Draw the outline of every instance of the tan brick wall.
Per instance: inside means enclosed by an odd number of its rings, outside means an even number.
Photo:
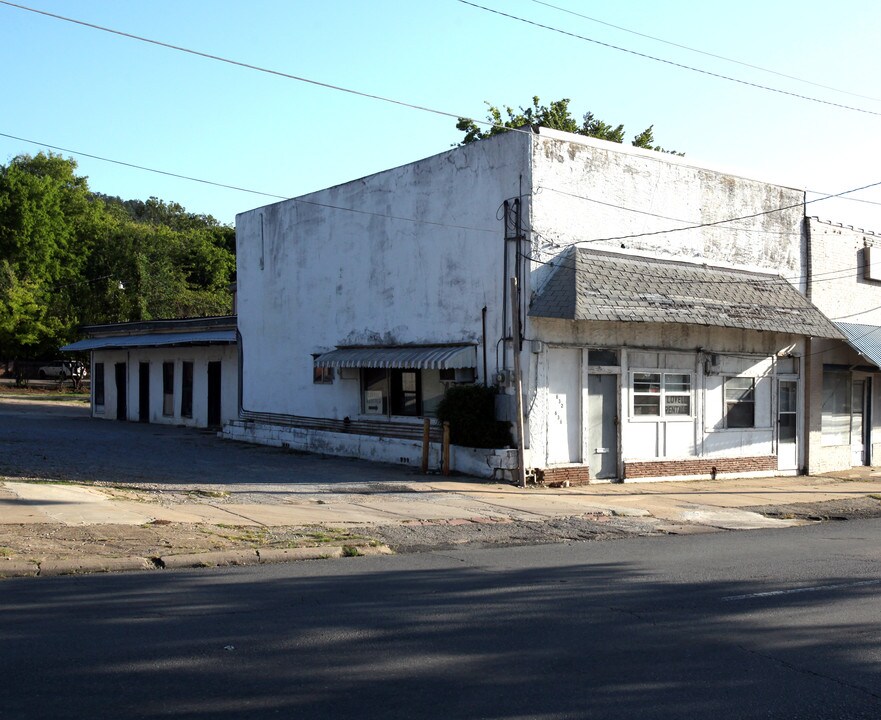
[[[653,477],[698,475],[711,475],[714,471],[719,474],[765,471],[773,471],[777,469],[777,456],[759,456],[754,457],[675,460],[665,461],[625,462],[624,475],[626,479]]]
[[[560,486],[568,482],[569,486],[590,484],[589,466],[572,466],[552,467],[536,470],[536,481],[543,484]]]

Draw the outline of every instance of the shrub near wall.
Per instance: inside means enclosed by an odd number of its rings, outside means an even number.
[[[437,414],[439,422],[450,422],[450,440],[452,444],[474,448],[504,448],[512,445],[511,422],[495,420],[495,390],[481,385],[452,385],[446,390],[443,400],[439,403]]]

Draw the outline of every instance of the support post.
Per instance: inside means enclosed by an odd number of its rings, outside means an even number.
[[[443,443],[442,447],[443,465],[442,474],[447,477],[450,473],[450,425],[448,421],[443,422]]]
[[[517,277],[511,277],[510,281],[511,287],[512,337],[514,373],[514,388],[516,403],[516,438],[518,465],[518,486],[526,488],[525,455],[524,449],[525,441],[523,414],[521,368],[521,353],[520,304],[518,281]]]
[[[427,474],[428,470],[430,435],[430,418],[424,418],[423,425],[423,440],[422,453],[421,470],[423,474]]]

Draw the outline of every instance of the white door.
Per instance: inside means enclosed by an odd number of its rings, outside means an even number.
[[[577,463],[581,461],[581,350],[566,348],[548,348],[548,465],[556,464]]]
[[[618,376],[609,374],[589,374],[588,379],[588,445],[590,473],[591,479],[616,479],[618,475]]]
[[[798,412],[798,404],[797,381],[779,379],[778,384],[778,470],[798,470],[797,424]]]

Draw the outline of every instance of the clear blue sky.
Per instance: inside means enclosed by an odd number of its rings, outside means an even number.
[[[881,58],[877,48],[881,6],[876,0],[741,2],[682,1],[609,3],[548,0],[553,4],[621,27],[854,94],[820,87],[651,40],[529,0],[474,0],[480,4],[603,42],[708,71],[877,113],[857,112],[750,87],[629,54],[486,12],[453,0],[325,0],[321,2],[294,0],[152,0],[146,3],[111,0],[20,0],[24,5],[240,61],[452,113],[484,118],[484,99],[500,104],[526,104],[535,93],[545,101],[569,96],[576,116],[590,110],[603,120],[624,124],[630,136],[652,123],[659,144],[681,150],[695,163],[808,190],[833,193],[881,181]],[[0,64],[4,69],[0,132],[130,163],[284,196],[295,196],[442,152],[461,139],[455,120],[191,56],[0,4]],[[77,159],[93,190],[126,198],[158,197],[231,223],[235,214],[273,199],[166,177],[66,153]],[[881,232],[881,186],[853,196],[870,202],[830,200],[814,204],[809,214]],[[42,146],[0,137],[0,163]]]

